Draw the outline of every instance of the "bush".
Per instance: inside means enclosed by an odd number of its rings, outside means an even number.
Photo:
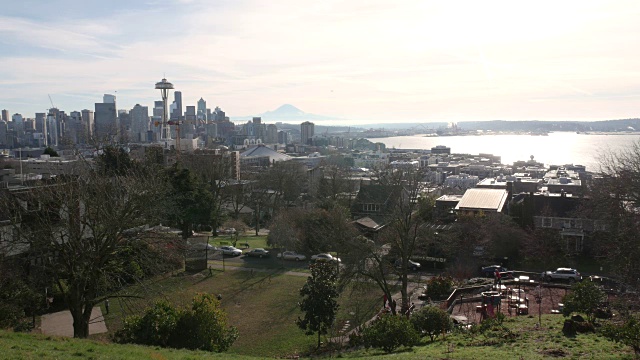
[[[233,343],[238,335],[237,330],[233,327],[228,328],[224,311],[219,306],[219,302],[212,294],[199,294],[194,297],[191,309],[180,310],[165,301],[159,301],[153,307],[146,310],[143,316],[126,317],[124,327],[113,335],[113,340],[118,343],[133,343],[147,345],[153,345],[165,347],[196,349],[220,352],[226,351]]]
[[[411,322],[418,333],[422,336],[430,336],[432,342],[438,335],[452,330],[453,326],[453,323],[447,312],[437,307],[429,306],[424,308],[412,315]]]
[[[194,297],[191,311],[184,311],[178,322],[177,331],[172,334],[170,341],[172,347],[203,350],[221,352],[225,351],[231,346],[238,336],[237,328],[233,327],[227,327],[226,313],[220,307],[219,301],[211,294],[199,294]]]
[[[453,286],[453,279],[449,276],[436,276],[429,280],[427,284],[427,294],[431,299],[438,300],[443,299],[447,297],[451,294]]]
[[[419,342],[419,336],[409,320],[402,316],[389,315],[384,315],[376,320],[368,327],[364,329],[362,334],[364,345],[368,348],[370,347],[383,349],[387,353],[393,352],[397,348],[401,346],[411,347],[415,345]]]
[[[570,316],[573,312],[587,314],[588,321],[592,323],[595,321],[595,312],[604,300],[606,300],[606,294],[594,283],[590,281],[583,281],[583,282],[573,285],[571,293],[563,297],[563,301],[564,305],[563,310],[563,315],[566,317]]]
[[[181,315],[177,309],[166,301],[159,301],[151,308],[147,309],[142,317],[138,316],[126,317],[123,328],[114,334],[114,341],[120,343],[132,343],[148,345],[169,346],[169,340],[172,334],[176,332],[178,321]]]
[[[608,323],[603,326],[601,330],[601,334],[611,340],[622,343],[631,347],[634,351],[637,358],[640,354],[640,319],[636,316],[628,316],[621,324]]]

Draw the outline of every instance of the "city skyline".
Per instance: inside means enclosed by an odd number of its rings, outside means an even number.
[[[426,3],[410,1],[393,2],[373,1],[363,5],[333,1],[304,5],[294,1],[262,2],[151,1],[133,4],[117,0],[105,4],[64,0],[56,1],[24,1],[5,4],[0,19],[0,81],[4,90],[0,96],[0,108],[29,117],[50,107],[49,93],[55,106],[68,112],[91,108],[107,93],[118,96],[118,109],[132,109],[136,103],[151,107],[160,96],[152,85],[165,76],[183,95],[183,106],[194,106],[202,96],[210,109],[220,105],[231,117],[255,115],[288,103],[312,113],[349,119],[385,122],[491,120],[597,120],[638,117],[640,65],[633,61],[640,33],[636,19],[640,11],[640,3],[628,1],[614,2],[543,1],[535,3],[489,2]]]

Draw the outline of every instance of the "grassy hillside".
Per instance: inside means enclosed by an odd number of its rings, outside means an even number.
[[[208,359],[212,358],[227,359],[247,359],[248,357],[230,354],[213,354],[208,352],[196,351],[177,350],[131,345],[119,345],[90,340],[83,340],[68,338],[55,337],[33,334],[12,333],[0,330],[0,358],[7,359],[130,359]]]
[[[421,345],[410,349],[402,349],[396,353],[389,355],[377,350],[363,350],[326,354],[326,357],[335,356],[346,358],[371,359],[544,359],[560,358],[569,359],[634,359],[633,355],[629,348],[612,342],[595,334],[582,334],[572,338],[564,337],[561,332],[563,317],[556,315],[543,316],[543,327],[535,328],[537,318],[521,317],[507,319],[504,324],[513,332],[514,336],[506,337],[497,332],[472,337],[464,333],[456,333],[447,335],[446,339],[439,339],[432,343],[425,339]],[[268,358],[273,356],[264,355],[253,357],[231,353],[217,354],[197,351],[175,350],[141,346],[111,344],[97,341],[50,337],[40,335],[20,334],[0,331],[0,350],[3,358],[16,359],[76,359],[80,358],[97,359],[190,359],[211,358],[238,359]]]

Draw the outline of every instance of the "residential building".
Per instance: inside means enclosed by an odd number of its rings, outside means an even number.
[[[466,191],[455,208],[456,212],[467,213],[477,213],[481,212],[488,213],[506,213],[508,209],[509,192],[505,189],[490,189],[474,188],[466,190]]]
[[[277,126],[273,124],[270,124],[266,126],[266,138],[264,139],[266,143],[270,144],[274,144],[278,142],[278,131]]]
[[[312,140],[314,135],[314,123],[308,121],[304,121],[306,122],[301,123],[301,144],[310,145],[312,144]]]
[[[277,139],[278,144],[286,144],[290,143],[289,138],[289,133],[285,131],[278,131],[278,141]]]

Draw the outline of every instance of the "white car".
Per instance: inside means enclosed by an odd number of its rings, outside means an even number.
[[[329,254],[323,253],[322,254],[312,255],[311,260],[319,262],[341,262],[341,259],[340,259]]]
[[[193,244],[190,244],[189,246],[189,250],[192,251],[206,251],[204,250],[214,251],[215,249],[215,247],[210,244],[204,243],[197,243]]]
[[[223,255],[238,256],[242,255],[242,251],[232,246],[222,246],[218,249],[222,252]]]
[[[306,256],[302,254],[299,254],[293,251],[284,251],[286,252],[276,254],[278,255],[276,256],[285,260],[290,260],[301,261],[306,259]]]

